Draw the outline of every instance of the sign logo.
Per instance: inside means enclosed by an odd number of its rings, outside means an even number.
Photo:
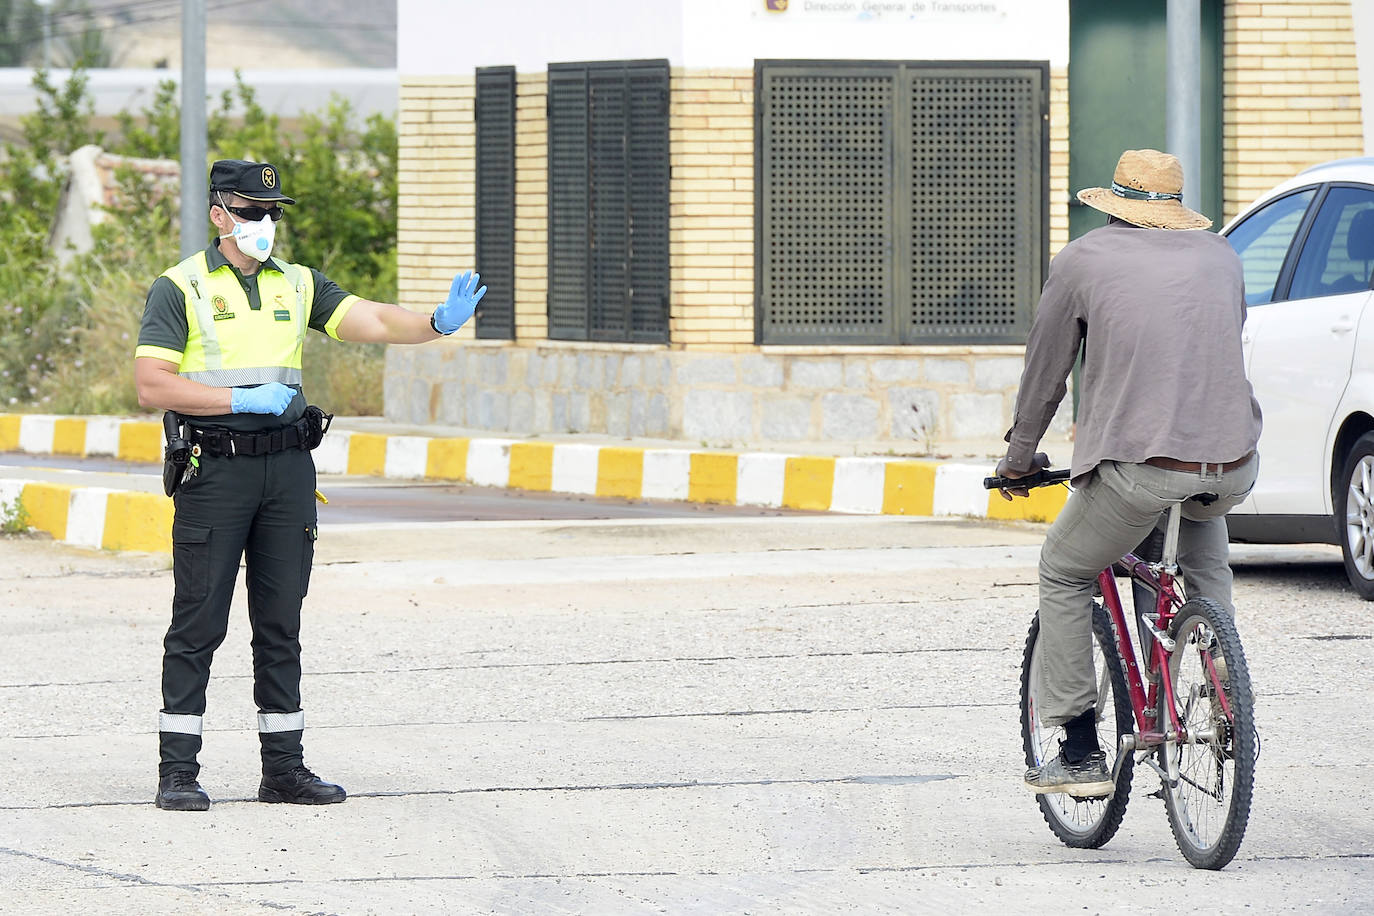
[[[784,12],[788,9],[788,4],[789,0],[765,0],[765,7],[767,11],[779,13]]]
[[[270,189],[275,188],[277,180],[274,169],[269,166],[263,168],[261,175],[262,184],[265,188]],[[783,0],[785,6],[786,0]]]
[[[227,301],[221,296],[215,295],[212,300],[212,304],[216,312],[222,314],[227,310]]]

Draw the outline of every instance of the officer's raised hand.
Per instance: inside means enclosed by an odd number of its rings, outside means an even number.
[[[270,382],[255,387],[231,389],[231,411],[235,414],[244,413],[281,415],[297,392],[293,388],[278,382]]]
[[[454,334],[474,313],[477,305],[487,290],[486,285],[478,288],[479,274],[471,270],[455,276],[447,299],[437,307],[431,318],[431,324],[436,332],[445,335]]]

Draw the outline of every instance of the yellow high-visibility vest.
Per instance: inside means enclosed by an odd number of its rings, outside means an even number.
[[[200,251],[163,273],[176,284],[184,296],[189,336],[178,368],[179,374],[213,387],[234,387],[275,382],[297,386],[301,385],[302,350],[314,297],[313,272],[298,265],[272,260],[269,264],[282,266],[282,273],[266,263],[257,275],[260,309],[251,310],[248,297],[228,264],[209,272],[205,252]]]

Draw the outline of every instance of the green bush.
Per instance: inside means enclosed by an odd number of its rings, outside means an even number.
[[[17,498],[7,501],[0,501],[0,534],[7,535],[16,535],[25,533],[28,529],[30,520],[21,499]]]
[[[95,130],[83,71],[77,68],[64,86],[54,86],[40,69],[33,79],[40,98],[38,110],[24,121],[24,144],[8,144],[0,161],[0,202],[7,217],[0,221],[0,242],[8,256],[0,262],[0,410],[36,410],[53,413],[138,413],[132,374],[133,353],[147,289],[160,273],[179,259],[179,201],[144,185],[136,173],[120,174],[121,200],[95,233],[95,248],[60,267],[46,245],[65,176],[65,155],[85,143],[100,143],[113,153],[147,158],[177,158],[180,140],[176,85],[164,81],[148,109],[118,117],[119,130],[108,140]],[[253,91],[240,80],[234,90],[223,94],[209,117],[210,158],[250,158],[276,163],[287,191],[300,202],[279,226],[278,255],[321,270],[345,289],[372,300],[396,301],[396,133],[392,121],[374,115],[359,129],[347,103],[336,99],[324,112],[303,117],[292,132],[258,106]],[[380,414],[384,347],[342,344],[312,333],[305,349],[305,386],[309,400],[342,415]]]

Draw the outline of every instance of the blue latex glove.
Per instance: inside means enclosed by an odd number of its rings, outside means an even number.
[[[296,393],[292,387],[276,382],[271,382],[250,388],[231,388],[231,411],[236,414],[244,413],[281,415],[285,410]]]
[[[481,276],[471,270],[455,276],[447,299],[437,307],[431,318],[431,324],[438,333],[445,335],[454,333],[473,316],[477,305],[487,290],[486,286],[476,287]]]

